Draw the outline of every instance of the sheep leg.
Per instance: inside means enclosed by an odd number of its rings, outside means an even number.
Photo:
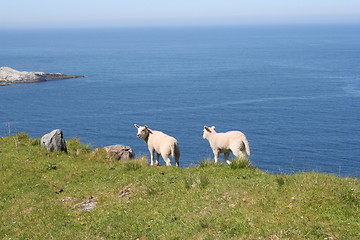
[[[224,161],[228,164],[230,165],[231,163],[232,162],[228,160],[230,153],[231,152],[225,152],[224,155]]]
[[[150,150],[149,148],[150,156],[150,165],[153,166],[154,166],[154,150]]]
[[[244,157],[244,155],[240,148],[234,148],[236,149],[232,149],[233,154],[237,157],[240,158],[240,157]]]
[[[216,148],[215,150],[213,149],[215,163],[219,162],[218,161],[219,155],[220,154],[218,150]]]
[[[159,166],[160,165],[159,160],[160,155],[161,154],[157,153],[157,160],[155,162],[155,166]]]
[[[177,156],[175,156],[176,167],[179,167],[179,157]]]
[[[227,161],[229,157],[230,153],[231,152],[225,152],[224,155],[224,160]]]
[[[166,154],[162,155],[162,157],[166,163],[167,166],[171,166],[171,161],[170,163],[169,155],[164,155]]]
[[[173,156],[175,160],[176,166],[177,167],[179,167],[180,151],[178,146],[175,146],[174,151],[174,156]]]

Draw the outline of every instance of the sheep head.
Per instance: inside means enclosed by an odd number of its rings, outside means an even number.
[[[209,137],[215,133],[216,133],[215,128],[215,126],[210,127],[206,126],[204,126],[203,133],[203,137],[204,139],[208,139]]]
[[[143,126],[137,125],[139,124],[134,124],[134,125],[137,129],[138,130],[137,135],[138,138],[143,138],[143,139],[147,138],[149,134],[152,134],[152,132],[148,127],[147,125]]]

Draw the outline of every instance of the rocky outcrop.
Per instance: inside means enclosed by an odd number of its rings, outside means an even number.
[[[131,147],[118,144],[120,145],[113,145],[104,147],[104,148],[110,155],[115,157],[116,159],[120,160],[134,158],[135,156],[135,155]]]
[[[3,85],[8,85],[14,83],[30,83],[46,81],[75,78],[83,77],[85,76],[71,76],[61,73],[54,73],[36,72],[22,71],[18,71],[9,67],[0,67],[0,86]]]
[[[67,149],[65,140],[61,129],[56,129],[45,135],[41,137],[40,143],[41,145],[46,147],[47,151],[52,152],[58,150],[65,152],[67,152]]]

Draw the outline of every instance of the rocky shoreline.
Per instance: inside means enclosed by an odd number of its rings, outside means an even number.
[[[9,67],[0,67],[0,86],[8,85],[14,83],[33,83],[47,81],[56,80],[67,79],[85,77],[83,76],[75,76],[67,75],[63,73],[50,73],[40,72],[20,71],[16,70]]]

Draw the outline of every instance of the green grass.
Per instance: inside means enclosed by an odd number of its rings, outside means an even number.
[[[153,167],[148,166],[146,158],[124,161],[115,161],[102,150],[91,152],[91,147],[80,144],[78,139],[67,140],[68,154],[60,152],[49,153],[34,140],[22,133],[15,136],[0,138],[0,239],[7,239],[360,239],[360,187],[358,178],[341,178],[331,175],[311,172],[307,172],[290,175],[275,175],[263,172],[240,159],[234,161],[232,165],[215,164],[210,161],[203,161],[197,167],[181,168],[161,166]],[[92,205],[92,210],[84,210],[86,206]]]

